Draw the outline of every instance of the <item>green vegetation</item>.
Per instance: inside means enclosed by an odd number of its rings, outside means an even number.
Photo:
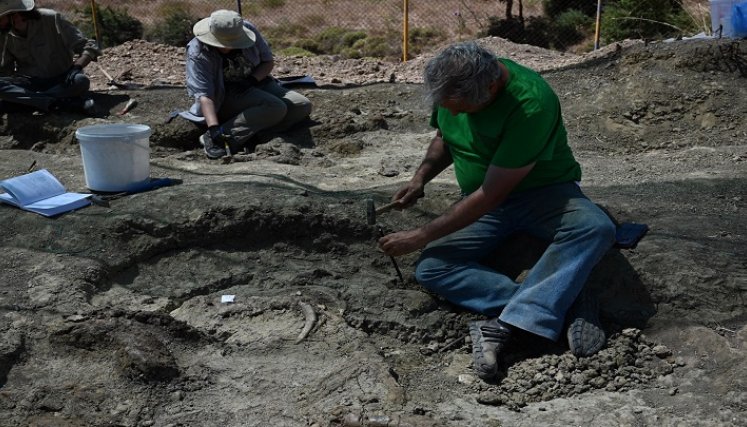
[[[446,35],[443,31],[431,28],[427,28],[417,27],[418,28],[413,28],[409,31],[408,46],[409,55],[417,55],[425,52],[431,49],[436,45],[440,44],[446,40]]]
[[[275,54],[282,56],[289,57],[297,56],[304,57],[308,57],[315,56],[315,54],[309,51],[299,47],[292,46],[275,51]]]
[[[101,39],[98,41],[101,47],[108,47],[121,44],[130,40],[139,39],[143,37],[143,24],[138,20],[129,15],[126,10],[107,7],[101,8],[96,4],[96,21]],[[96,32],[93,25],[92,11],[91,7],[84,7],[76,11],[83,17],[80,21],[76,23],[79,28],[87,37],[96,38]]]
[[[344,58],[362,58],[366,57],[389,58],[399,58],[401,54],[402,36],[400,32],[392,29],[374,33],[362,30],[354,30],[337,27],[328,27],[313,36],[307,27],[296,24],[283,23],[275,27],[267,28],[262,32],[277,54],[302,56],[317,55],[338,55]],[[421,53],[446,39],[445,33],[437,30],[426,28],[412,28],[409,34],[409,51],[411,56]]]
[[[262,0],[258,3],[263,7],[271,9],[275,9],[283,7],[286,3],[285,0]]]
[[[561,50],[565,50],[569,47],[581,42],[586,37],[591,35],[594,23],[594,19],[578,10],[571,9],[563,12],[558,15],[555,20],[555,30],[554,39],[551,44]]]
[[[594,16],[596,13],[597,5],[597,1],[589,0],[543,0],[543,8],[545,15],[554,18],[570,10],[575,10],[586,16]],[[604,4],[609,3],[609,1],[605,1]]]
[[[682,7],[682,2],[675,0],[617,0],[606,7],[602,16],[603,37],[606,42],[621,40],[627,38],[661,38],[681,35],[687,32],[693,32],[697,30],[697,25]]]
[[[192,14],[177,2],[173,1],[164,3],[156,9],[156,16],[160,18],[155,25],[146,32],[146,39],[150,41],[176,46],[185,46],[193,36],[192,29],[193,25],[200,19]]]
[[[530,17],[526,19],[513,17],[502,19],[494,16],[489,18],[489,25],[483,35],[499,36],[518,43],[526,43],[542,47],[565,50],[580,46],[589,46],[594,33],[597,2],[586,0],[542,0],[544,15]],[[684,10],[682,0],[607,0],[603,4],[601,31],[603,40],[608,43],[629,38],[663,38],[698,32],[699,23]]]

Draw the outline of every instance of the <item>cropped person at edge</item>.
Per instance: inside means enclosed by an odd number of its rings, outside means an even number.
[[[304,96],[281,86],[271,75],[274,64],[273,55],[267,43],[256,28],[237,13],[229,10],[217,10],[208,17],[197,22],[193,28],[194,38],[188,43],[187,52],[186,76],[188,93],[195,101],[189,112],[199,117],[204,117],[208,130],[199,138],[209,159],[216,159],[240,151],[258,131],[282,131],[307,118],[311,111],[311,102]]]
[[[386,235],[379,240],[379,247],[390,256],[403,255],[425,247],[417,263],[416,278],[421,285],[457,305],[485,315],[489,319],[470,322],[469,327],[473,349],[473,369],[485,380],[497,377],[501,362],[517,341],[513,339],[520,330],[556,341],[567,324],[566,334],[571,351],[578,356],[590,356],[603,348],[606,338],[599,321],[596,301],[583,288],[592,269],[614,243],[616,228],[606,213],[588,199],[577,184],[581,177],[581,170],[568,144],[558,96],[539,74],[508,59],[499,58],[473,41],[451,45],[427,63],[424,74],[424,88],[434,107],[430,122],[437,132],[411,181],[392,196],[400,208],[410,207],[423,194],[425,185],[452,163],[463,197],[441,216],[418,228]],[[521,284],[480,263],[494,251],[507,236],[521,231],[552,242]]]
[[[71,23],[56,11],[36,7],[34,0],[1,0],[0,5],[0,76],[0,101],[6,104],[15,104],[29,106],[40,111],[63,110],[95,114],[95,106],[92,99],[84,97],[90,86],[90,80],[83,70],[91,61],[96,61],[101,52],[95,40],[88,39]]]

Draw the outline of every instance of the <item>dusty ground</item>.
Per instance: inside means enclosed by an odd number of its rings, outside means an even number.
[[[3,253],[0,264],[0,426],[466,426],[535,425],[716,426],[746,425],[747,386],[745,337],[747,150],[746,43],[705,41],[647,45],[632,42],[584,57],[565,56],[491,39],[483,42],[542,71],[561,97],[572,145],[584,169],[583,189],[620,221],[646,222],[652,229],[635,250],[610,250],[595,271],[590,283],[602,296],[604,325],[612,337],[606,349],[592,358],[576,360],[563,345],[525,339],[525,352],[517,353],[501,382],[486,385],[472,374],[465,324],[475,317],[424,292],[412,279],[413,255],[398,260],[406,281],[399,284],[389,260],[375,250],[375,231],[366,224],[364,200],[373,196],[380,204],[411,175],[432,135],[417,80],[420,60],[405,64],[279,58],[279,70],[288,75],[311,73],[324,87],[299,89],[315,102],[311,123],[282,136],[266,136],[232,162],[208,161],[196,145],[198,129],[178,118],[165,124],[170,112],[189,105],[178,75],[180,57],[167,48],[151,57],[129,45],[135,69],[151,63],[173,79],[132,71],[131,83],[144,86],[138,90],[106,90],[106,78],[91,69],[98,91],[93,95],[108,117],[6,114],[0,118],[0,177],[20,175],[31,165],[51,170],[70,190],[87,191],[74,130],[92,123],[127,122],[151,125],[151,176],[181,179],[181,184],[111,201],[110,207],[92,206],[53,220],[0,205]],[[392,231],[422,223],[442,211],[459,194],[448,172],[426,189],[427,195],[414,210],[381,215],[380,222]],[[486,260],[513,275],[530,266],[540,243],[518,238]],[[103,63],[119,79],[126,52],[112,52]],[[311,309],[317,317],[309,334],[298,340]],[[139,105],[125,116],[115,114],[132,97]],[[236,295],[235,304],[221,304],[221,295]]]

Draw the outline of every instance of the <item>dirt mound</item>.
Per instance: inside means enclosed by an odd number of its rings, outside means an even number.
[[[338,56],[290,57],[276,57],[275,77],[309,75],[322,87],[341,87],[386,82],[395,83],[422,83],[422,70],[426,61],[433,56],[432,52],[402,63],[373,59],[345,59]],[[105,50],[98,63],[119,83],[150,87],[169,85],[184,85],[185,63],[185,53],[183,48],[158,44],[137,39]],[[508,57],[539,71],[545,71],[570,66],[587,61],[605,57],[625,47],[643,43],[639,41],[628,41],[614,44],[584,55],[577,55],[550,50],[534,46],[514,43],[498,37],[488,37],[477,40],[480,44],[502,56]],[[92,80],[92,90],[105,90],[108,86],[108,77],[95,64],[86,69]]]
[[[599,296],[608,345],[592,358],[573,358],[565,344],[524,337],[497,384],[482,383],[472,372],[467,322],[478,318],[424,291],[411,274],[417,254],[397,259],[406,279],[400,283],[389,259],[375,250],[376,231],[366,223],[365,199],[383,203],[417,166],[432,135],[417,79],[425,57],[402,64],[322,58],[278,58],[278,70],[283,75],[310,74],[326,87],[299,89],[315,103],[310,123],[281,135],[264,135],[229,162],[208,161],[196,142],[201,129],[169,114],[190,104],[182,85],[183,51],[137,41],[107,51],[101,62],[113,76],[136,85],[131,90],[107,89],[105,77],[95,74],[97,104],[107,113],[95,119],[63,114],[36,116],[14,112],[0,115],[1,176],[15,176],[32,166],[51,170],[71,191],[86,191],[75,131],[81,125],[119,121],[151,125],[151,176],[177,178],[180,184],[112,200],[109,207],[92,206],[52,220],[0,205],[4,230],[0,273],[0,424],[163,426],[193,425],[384,426],[545,425],[744,425],[747,318],[744,312],[747,174],[746,84],[742,69],[746,43],[713,40],[667,43],[632,42],[581,58],[486,38],[479,41],[524,63],[534,60],[559,94],[573,148],[584,169],[583,190],[619,221],[645,222],[652,229],[634,250],[609,250],[588,281]],[[420,225],[442,212],[460,195],[449,170],[427,187],[427,196],[412,210],[382,214],[378,220],[387,231]],[[530,268],[545,244],[517,235],[484,261],[516,278]],[[120,117],[117,113],[129,99],[139,100],[136,108]]]

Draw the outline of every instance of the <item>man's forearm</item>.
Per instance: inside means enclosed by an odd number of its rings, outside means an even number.
[[[502,203],[516,186],[534,168],[534,163],[523,167],[514,169],[499,168],[494,166],[489,167],[482,185],[472,193],[453,205],[443,214],[419,229],[427,243],[461,229],[475,221]]]
[[[489,197],[480,189],[454,204],[445,213],[419,228],[423,234],[427,244],[430,242],[459,230],[476,221],[494,207],[494,203],[493,198]]]
[[[204,96],[199,98],[202,113],[208,127],[218,125],[220,124],[218,120],[217,114],[214,102],[211,98]]]
[[[431,142],[427,150],[425,157],[416,171],[412,180],[420,182],[423,186],[432,180],[452,163],[452,158],[446,145],[438,132]]]
[[[92,58],[88,55],[84,53],[83,53],[74,61],[74,65],[78,66],[82,69],[89,65],[92,60]]]
[[[270,75],[274,67],[274,61],[261,62],[253,71],[252,74],[258,81],[262,81]]]

